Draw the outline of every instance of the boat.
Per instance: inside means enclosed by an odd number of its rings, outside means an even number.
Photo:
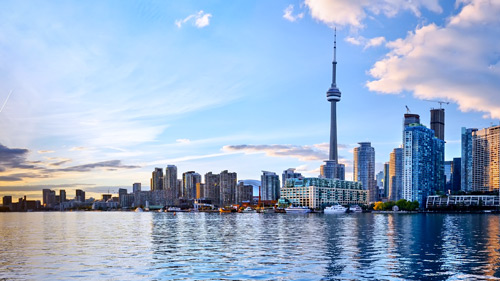
[[[255,213],[256,211],[250,207],[246,207],[246,208],[240,211],[243,213]]]
[[[219,207],[219,212],[222,213],[230,213],[233,211],[229,208],[225,207],[221,207],[220,209]]]
[[[293,206],[289,206],[291,207],[285,208],[286,213],[295,213],[297,214],[310,213],[311,211],[308,207],[304,206],[298,206],[300,207]]]
[[[184,210],[178,207],[170,207],[166,210],[169,212],[187,212],[187,210]]]
[[[357,213],[361,212],[363,211],[361,207],[358,205],[353,205],[349,207],[350,212]]]
[[[143,209],[139,207],[135,209],[135,212],[143,212]]]
[[[325,208],[324,211],[325,214],[344,213],[346,213],[347,208],[339,204],[336,204]]]

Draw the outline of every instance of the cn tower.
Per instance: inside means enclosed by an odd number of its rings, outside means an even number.
[[[345,178],[345,167],[343,164],[339,164],[338,159],[337,136],[337,129],[336,108],[337,102],[339,102],[341,98],[341,91],[337,88],[336,79],[336,68],[337,64],[336,57],[336,30],[335,28],[334,39],[333,61],[332,64],[333,69],[332,72],[332,82],[330,87],[326,94],[328,100],[331,104],[331,118],[330,135],[329,160],[325,160],[326,164],[321,166],[321,175],[326,178],[336,178],[344,180]]]

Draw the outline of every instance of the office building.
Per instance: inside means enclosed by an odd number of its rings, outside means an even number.
[[[262,200],[275,200],[277,201],[280,197],[280,183],[279,176],[275,173],[274,172],[262,171],[261,180],[261,196]]]
[[[370,142],[359,142],[360,147],[355,147],[353,153],[354,158],[353,167],[353,174],[355,182],[361,182],[364,189],[368,191],[368,202],[374,202],[378,201],[378,189],[376,185],[375,176],[375,151]]]
[[[337,123],[336,108],[337,102],[339,102],[341,98],[341,93],[337,86],[336,81],[336,68],[337,64],[336,57],[336,32],[335,30],[334,41],[333,59],[332,66],[332,82],[330,87],[327,93],[327,99],[331,106],[330,140],[329,155],[329,160],[326,160],[324,165],[320,166],[321,177],[326,178],[334,178],[344,180],[345,178],[345,165],[338,162],[337,132]]]
[[[493,191],[498,191],[500,186],[500,126],[495,126],[472,132],[472,190],[484,192]]]
[[[237,178],[237,174],[234,172],[231,173],[226,170],[225,170],[220,173],[220,206],[226,206],[237,203],[236,202],[235,194],[236,192]]]
[[[473,163],[473,141],[472,139],[473,133],[477,132],[478,129],[474,128],[468,128],[462,127],[461,136],[461,190],[466,192],[470,192],[474,189],[472,187],[473,169],[472,170]]]
[[[403,148],[396,148],[391,152],[390,157],[388,184],[389,189],[388,196],[388,201],[399,201],[402,197],[403,172]]]

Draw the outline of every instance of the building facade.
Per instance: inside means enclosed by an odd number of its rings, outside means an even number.
[[[280,183],[279,176],[275,173],[274,172],[262,171],[261,180],[261,196],[262,200],[278,200],[280,197]]]
[[[296,178],[301,178],[303,177],[301,173],[299,173],[295,172],[295,169],[291,168],[288,169],[283,171],[282,176],[282,187],[284,187],[286,182],[286,180]]]
[[[206,198],[211,200],[212,204],[218,205],[220,202],[220,175],[218,174],[214,174],[211,172],[209,172],[204,175],[205,183],[205,191],[204,193]]]
[[[364,189],[367,190],[369,195],[368,200],[370,202],[374,202],[378,201],[378,189],[376,185],[375,176],[375,149],[372,147],[370,142],[359,142],[360,147],[355,147],[353,153],[354,158],[353,167],[353,171],[354,181],[361,182]]]
[[[197,173],[194,171],[189,171],[184,173],[183,174],[183,184],[181,197],[185,199],[195,199],[196,195],[196,185],[197,183],[201,183],[201,175]]]
[[[433,130],[429,129],[422,125],[413,123],[404,128],[403,147],[403,187],[402,198],[411,201],[418,201],[421,208],[425,206],[426,200],[429,195],[433,195],[437,192],[444,192],[444,141],[436,138]]]
[[[500,126],[495,126],[472,132],[472,190],[485,192],[492,191],[498,191],[500,186]]]
[[[236,192],[237,178],[237,174],[234,172],[229,172],[225,170],[220,173],[220,206],[226,206],[231,205],[236,203],[236,197],[235,199]]]
[[[361,182],[346,181],[337,179],[315,178],[304,178],[302,179],[291,179],[287,181],[285,186],[281,191],[281,198],[289,200],[293,205],[300,206],[306,206],[315,209],[320,209],[337,203],[342,205],[361,204],[368,204],[368,191],[363,189]]]
[[[388,182],[389,191],[388,200],[391,201],[397,201],[402,198],[403,172],[403,148],[396,148],[391,152],[390,157],[389,171]]]
[[[473,163],[473,141],[472,139],[473,133],[478,130],[474,128],[468,128],[462,127],[461,136],[461,190],[466,192],[470,192],[473,190],[472,185],[473,171],[472,167]]]
[[[152,172],[151,185],[150,189],[153,191],[159,190],[163,190],[163,172],[162,168],[154,168],[156,169]]]

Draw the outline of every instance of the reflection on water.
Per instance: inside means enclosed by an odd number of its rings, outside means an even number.
[[[451,214],[349,214],[333,215],[311,214],[302,215],[264,214],[154,213],[109,212],[52,212],[48,213],[0,213],[0,279],[107,279],[120,280],[147,279],[151,280],[208,279],[337,280],[462,280],[500,277],[500,217],[496,215],[478,214],[455,215]]]

